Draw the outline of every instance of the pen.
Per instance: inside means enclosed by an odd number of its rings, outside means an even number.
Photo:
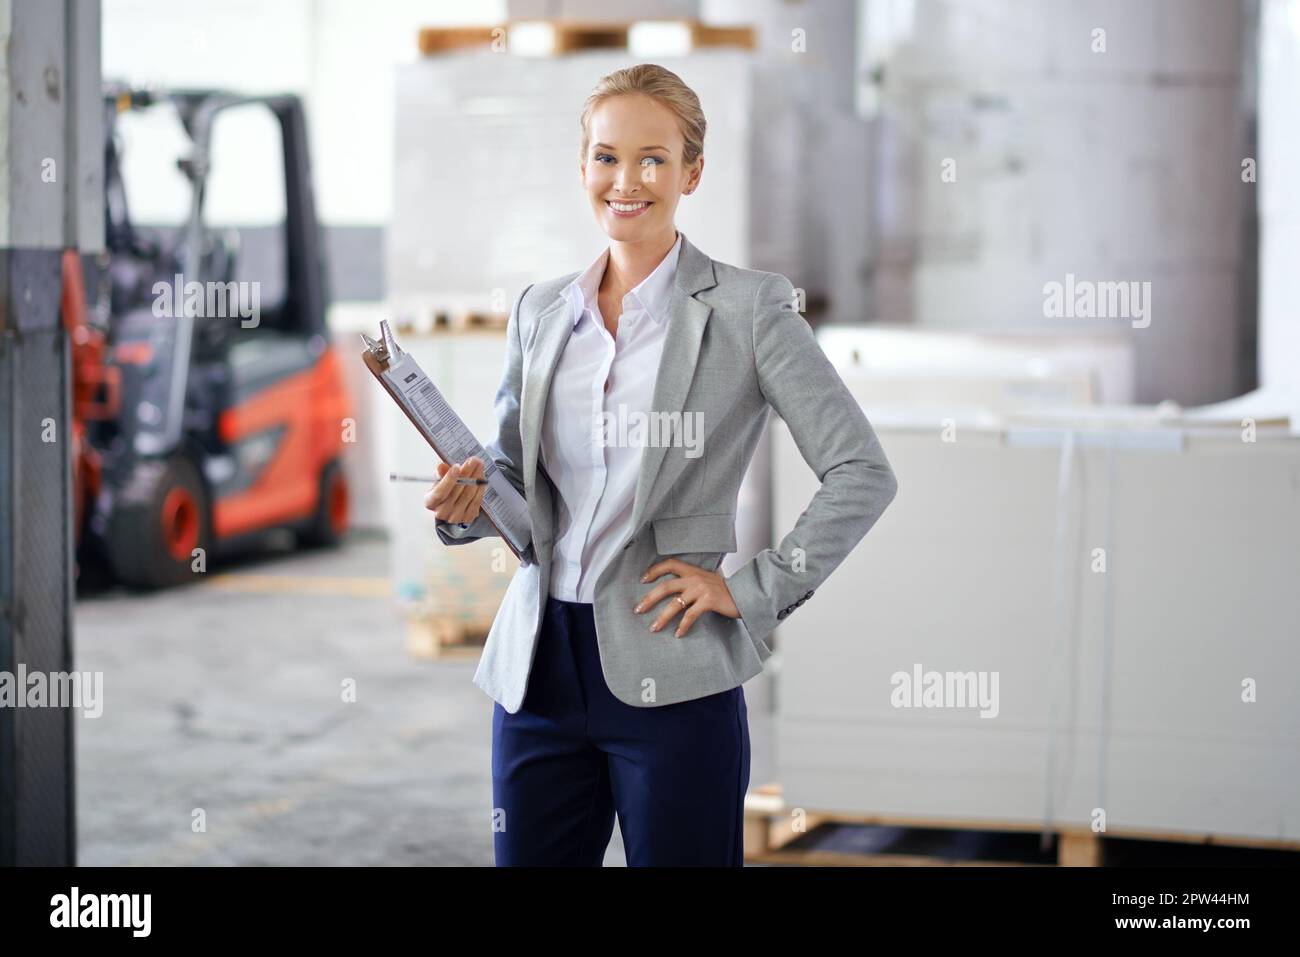
[[[430,477],[403,475],[395,473],[390,473],[390,481],[396,481],[417,482],[435,484],[440,480],[436,478]],[[488,479],[466,478],[458,478],[456,484],[460,485],[489,485],[490,483]]]

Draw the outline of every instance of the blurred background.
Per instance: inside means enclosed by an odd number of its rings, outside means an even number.
[[[1300,0],[374,0],[14,1],[0,9],[7,44],[0,180],[0,598],[0,668],[102,674],[103,714],[0,709],[0,861],[99,864],[491,864],[490,700],[469,679],[516,562],[496,539],[445,549],[418,483],[390,483],[390,472],[433,476],[437,460],[361,362],[362,338],[385,320],[483,442],[493,437],[508,308],[525,285],[585,268],[607,244],[578,180],[579,113],[601,76],[639,61],[664,64],[697,92],[708,120],[702,187],[678,207],[678,228],[714,259],[789,276],[820,343],[874,425],[901,484],[895,503],[811,601],[779,626],[766,671],[746,684],[753,749],[745,851],[752,864],[1110,863],[1293,863],[1300,859],[1300,283]],[[818,487],[785,426],[774,415],[743,484],[728,574],[786,536]],[[922,696],[930,675],[958,674],[997,695],[991,707]],[[605,863],[624,862],[617,829]]]

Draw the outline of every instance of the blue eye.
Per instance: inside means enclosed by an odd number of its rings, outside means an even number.
[[[661,165],[666,161],[661,158],[656,156],[647,156],[642,159],[642,166],[648,161],[652,161],[656,165]],[[596,162],[602,162],[607,159],[617,162],[615,158],[609,154],[601,152],[596,154],[595,158]]]

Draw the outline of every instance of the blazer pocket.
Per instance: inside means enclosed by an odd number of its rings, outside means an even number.
[[[734,514],[729,513],[674,516],[652,520],[656,549],[659,554],[666,555],[687,553],[732,552],[737,548]]]

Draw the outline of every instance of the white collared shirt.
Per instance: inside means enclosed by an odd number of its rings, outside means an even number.
[[[670,303],[682,241],[680,232],[672,249],[646,279],[624,296],[615,339],[608,333],[596,297],[609,255],[608,249],[563,291],[571,303],[574,326],[553,374],[543,419],[540,452],[543,465],[560,495],[555,507],[556,535],[552,554],[550,595],[563,600],[593,603],[596,579],[619,547],[630,523],[642,452],[633,423],[651,411],[654,388],[668,324]]]

